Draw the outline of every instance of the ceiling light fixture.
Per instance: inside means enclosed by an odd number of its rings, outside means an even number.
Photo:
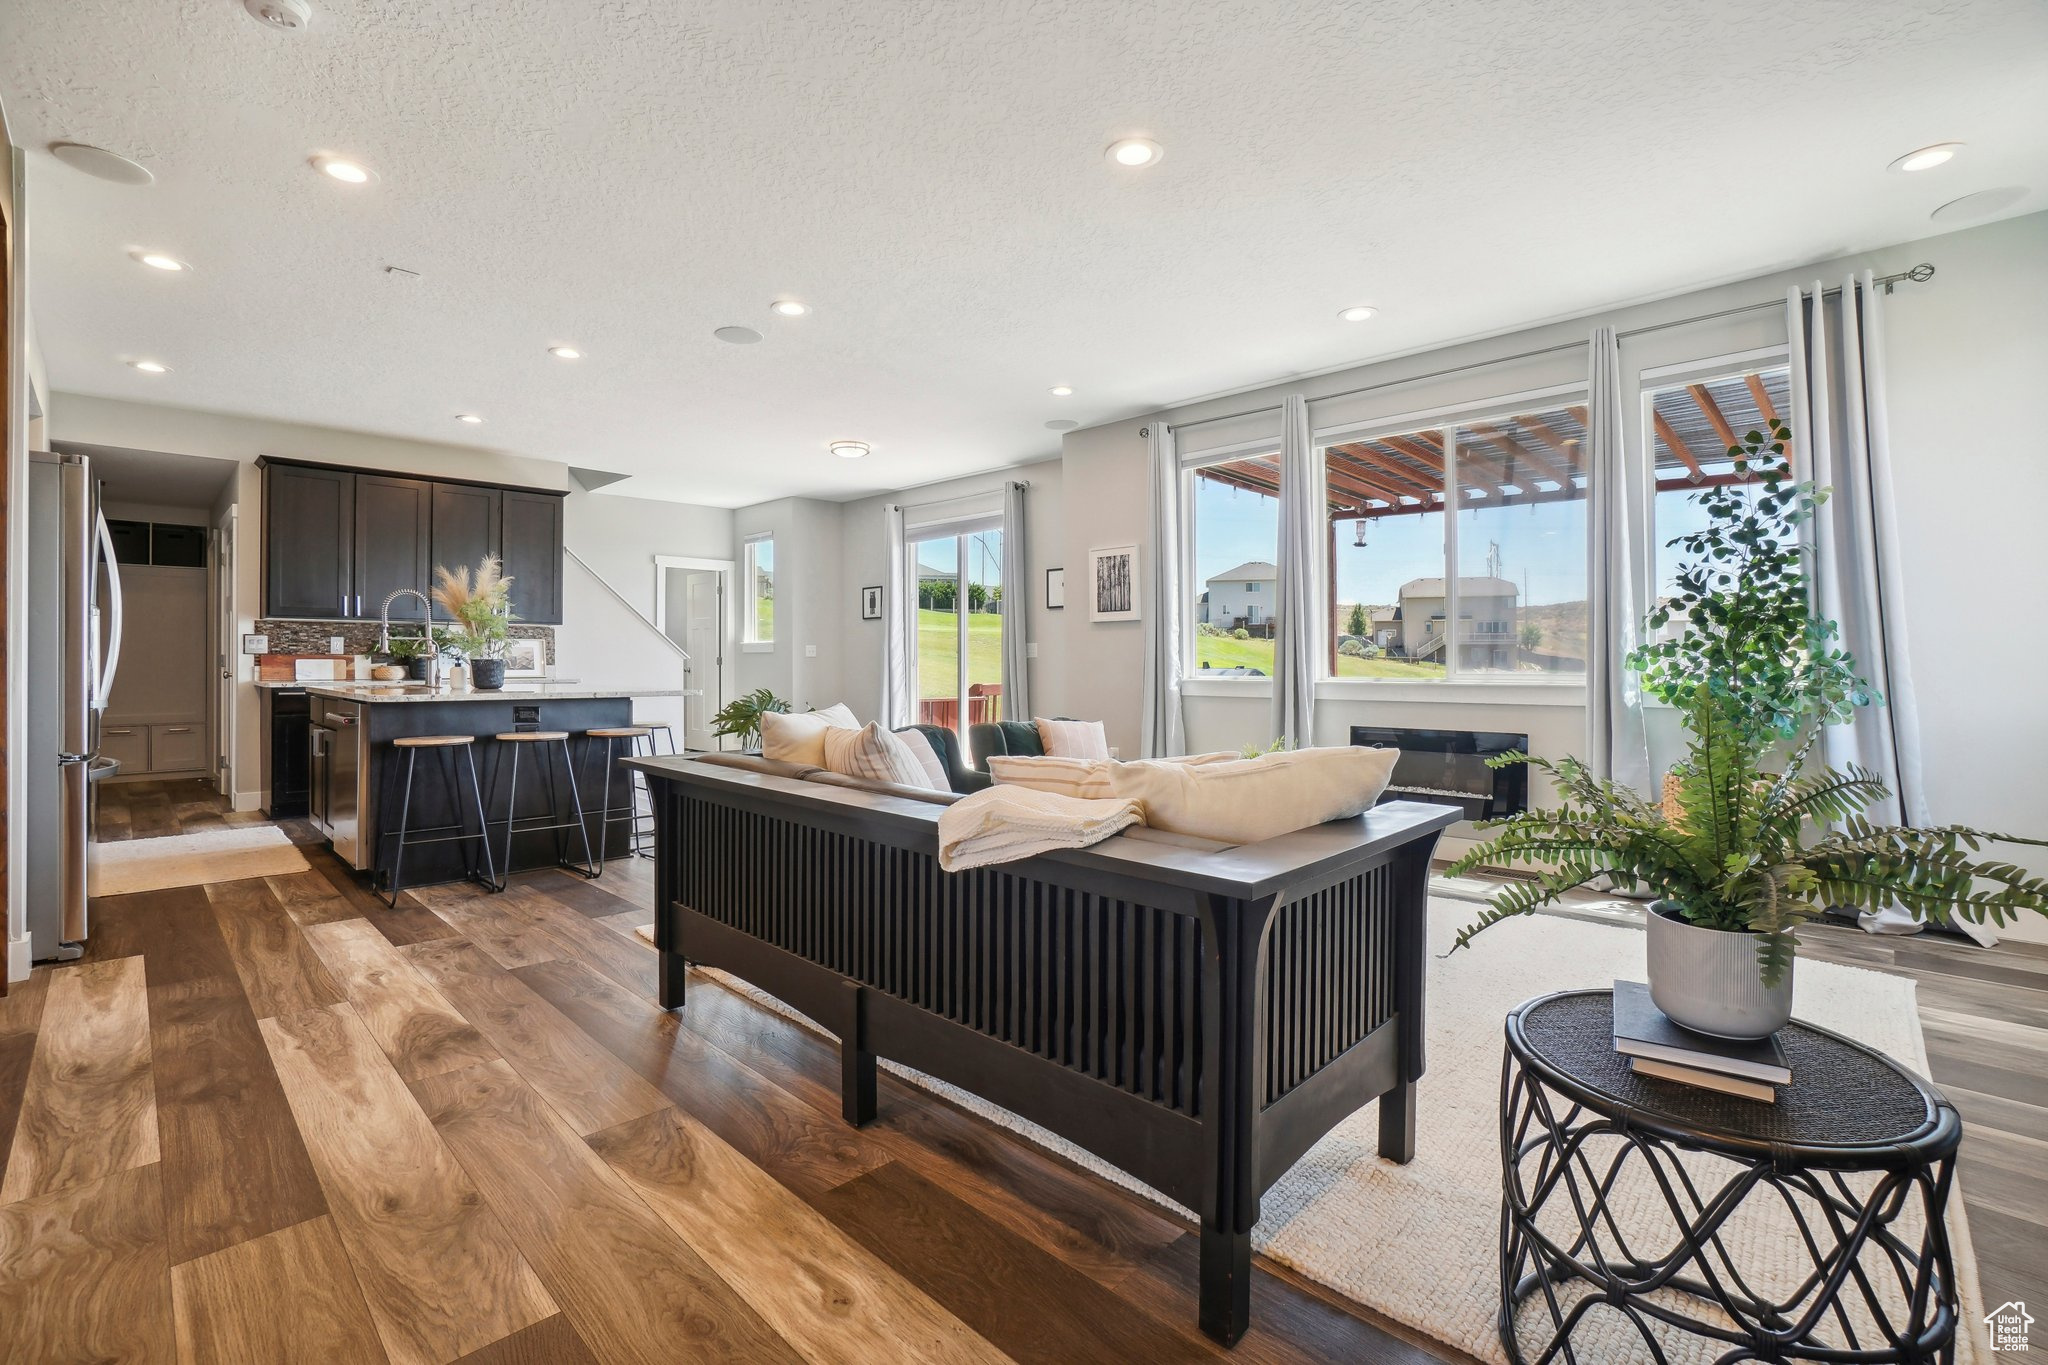
[[[250,16],[267,27],[286,32],[301,32],[311,23],[312,11],[306,0],[243,0],[243,6]]]
[[[132,257],[138,262],[154,269],[167,272],[183,272],[190,268],[185,262],[163,253],[143,252],[135,252]]]
[[[1949,162],[1964,144],[1960,142],[1944,142],[1930,145],[1908,153],[1889,163],[1889,169],[1904,172],[1915,172],[1933,168]]]
[[[828,448],[833,454],[845,459],[859,459],[869,454],[871,447],[865,442],[842,440],[831,442]]]
[[[1050,394],[1057,397],[1064,397],[1071,396],[1074,391],[1071,386],[1063,385],[1059,385],[1053,387],[1049,390]]]
[[[321,154],[312,159],[313,166],[324,174],[338,181],[349,184],[364,184],[375,178],[375,173],[360,163],[343,158]]]
[[[142,372],[152,374],[168,373],[169,367],[157,361],[144,359],[126,362],[132,367]]]
[[[456,414],[455,420],[468,424],[481,424],[484,419],[479,415],[468,413]]]
[[[583,353],[577,348],[567,345],[557,345],[549,348],[549,353],[559,359],[566,360],[574,360],[582,358]]]
[[[1348,322],[1362,322],[1375,316],[1378,310],[1375,306],[1359,305],[1342,309],[1338,315],[1341,320]]]
[[[1141,168],[1157,164],[1163,158],[1163,149],[1159,143],[1148,138],[1134,137],[1114,141],[1105,151],[1105,158],[1115,165],[1126,168]]]
[[[797,300],[785,298],[771,302],[771,311],[783,317],[801,317],[811,312],[809,305]]]

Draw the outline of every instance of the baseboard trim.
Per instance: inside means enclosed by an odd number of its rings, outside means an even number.
[[[263,808],[263,793],[259,791],[236,791],[232,798],[232,809],[236,811],[255,811]]]
[[[6,944],[8,949],[6,969],[7,980],[11,983],[27,980],[32,970],[32,939],[26,937],[10,941]]]

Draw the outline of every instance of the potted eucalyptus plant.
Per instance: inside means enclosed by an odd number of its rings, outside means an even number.
[[[1647,919],[1649,988],[1655,1005],[1674,1021],[1699,1032],[1733,1038],[1765,1037],[1790,1019],[1797,926],[1834,908],[1874,910],[1894,904],[1920,920],[2004,923],[2026,911],[2048,914],[2048,882],[2010,863],[1975,857],[1984,842],[2048,843],[1954,825],[1920,828],[1873,825],[1862,812],[1890,794],[1876,774],[1853,763],[1845,773],[1816,761],[1824,726],[1848,722],[1857,707],[1881,704],[1837,639],[1837,626],[1812,609],[1800,536],[1828,493],[1790,477],[1787,428],[1773,420],[1770,435],[1755,431],[1728,451],[1738,473],[1756,472],[1756,484],[1710,487],[1695,497],[1709,518],[1704,529],[1670,542],[1686,554],[1676,593],[1648,615],[1652,640],[1629,656],[1649,695],[1677,709],[1688,740],[1661,802],[1593,774],[1578,760],[1505,755],[1496,764],[1525,763],[1551,777],[1561,804],[1481,825],[1491,836],[1452,865],[1452,876],[1486,865],[1529,865],[1535,875],[1505,889],[1456,941],[1461,948],[1490,925],[1554,901],[1571,889],[1605,877],[1620,891],[1655,894]]]
[[[468,658],[472,687],[490,692],[503,687],[506,667],[504,656],[514,618],[509,603],[509,588],[513,580],[503,575],[501,561],[495,556],[485,556],[472,575],[467,565],[452,571],[437,565],[434,599],[455,621],[457,627],[448,637],[448,644]]]

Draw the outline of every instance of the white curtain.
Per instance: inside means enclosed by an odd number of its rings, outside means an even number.
[[[1182,579],[1185,562],[1182,484],[1173,434],[1163,419],[1154,419],[1149,428],[1150,521],[1153,570],[1144,578],[1142,756],[1150,758],[1180,756],[1184,751],[1182,703]]]
[[[1311,440],[1306,400],[1297,393],[1283,398],[1279,470],[1277,626],[1271,702],[1271,733],[1294,749],[1312,745],[1315,684],[1321,669],[1325,622],[1324,563],[1331,531],[1325,508],[1324,484]]]
[[[1003,547],[1001,573],[1003,592],[1002,633],[1002,683],[1004,691],[1002,714],[1007,719],[1028,722],[1034,718],[1029,693],[1028,642],[1029,604],[1032,586],[1026,552],[1026,494],[1029,484],[1014,480],[1005,484],[1003,496]]]
[[[883,653],[880,722],[894,729],[912,723],[916,647],[914,586],[909,584],[904,508],[898,504],[885,507],[887,534],[887,561],[884,596],[885,647]]]
[[[1590,340],[1588,426],[1585,451],[1588,480],[1589,619],[1585,759],[1593,774],[1649,793],[1651,778],[1640,676],[1623,663],[1640,641],[1642,604],[1637,598],[1635,546],[1647,538],[1641,532],[1645,492],[1642,477],[1632,469],[1623,447],[1624,400],[1616,330],[1605,325],[1593,330]]]
[[[1854,762],[1875,771],[1895,795],[1869,811],[1873,821],[1931,825],[1922,776],[1917,707],[1908,664],[1906,622],[1885,400],[1881,294],[1867,271],[1848,278],[1832,300],[1817,280],[1808,294],[1793,288],[1787,298],[1795,469],[1798,476],[1833,491],[1814,521],[1810,559],[1816,607],[1840,625],[1841,642],[1882,697],[1882,704],[1857,709],[1852,723],[1827,727],[1822,738],[1826,761],[1840,768]],[[1917,923],[1901,909],[1861,917],[1873,932],[1911,932]]]

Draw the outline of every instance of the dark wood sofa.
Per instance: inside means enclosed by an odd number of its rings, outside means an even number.
[[[628,760],[650,780],[657,816],[657,944],[663,1007],[683,1006],[686,963],[732,972],[835,1031],[841,1039],[843,1114],[857,1126],[876,1114],[876,1058],[886,1057],[962,1087],[1051,1130],[1195,1211],[1200,1219],[1200,1327],[1234,1344],[1249,1318],[1250,1237],[1262,1193],[1335,1125],[1377,1097],[1381,1155],[1406,1162],[1415,1143],[1414,1085],[1422,1073],[1426,874],[1438,833],[1458,817],[1452,808],[1404,802],[1253,845],[1188,847],[1186,841],[1126,836],[998,867],[947,874],[936,862],[939,804],[767,771],[667,757]]]

